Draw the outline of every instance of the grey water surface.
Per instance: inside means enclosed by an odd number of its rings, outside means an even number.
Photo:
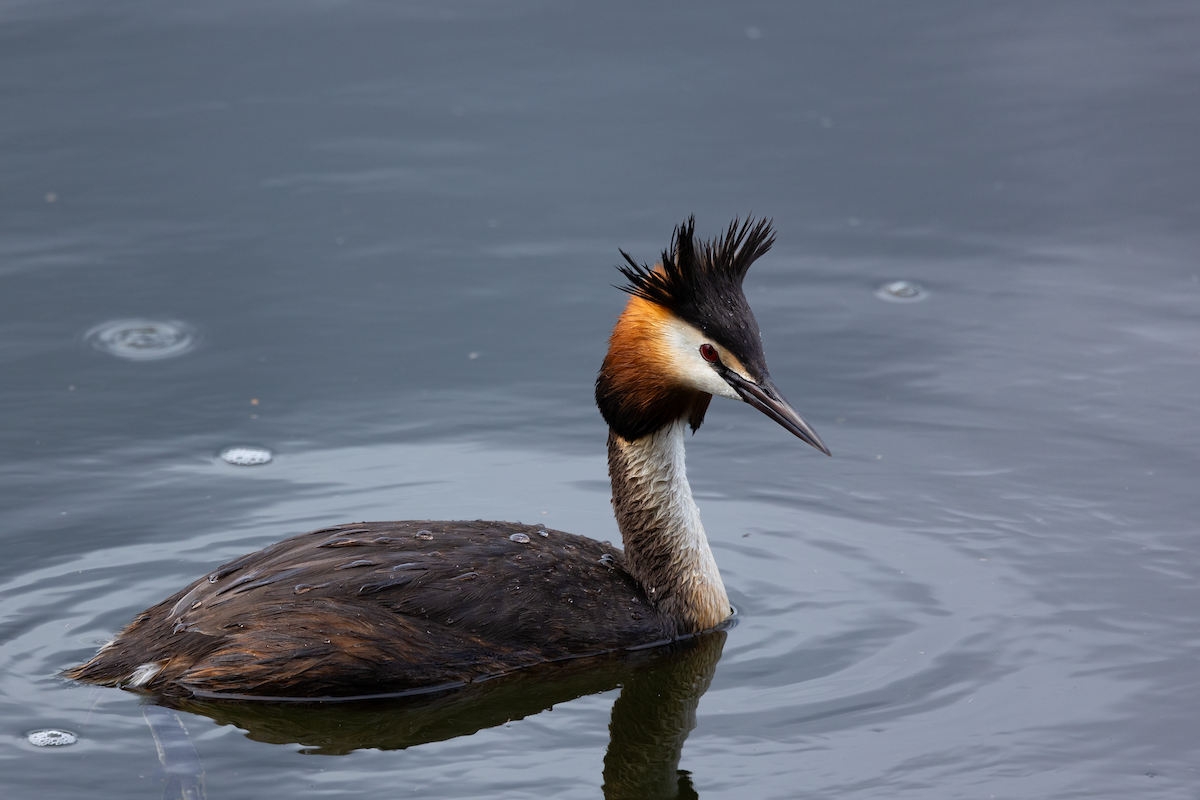
[[[689,213],[707,237],[749,212],[774,218],[779,240],[746,281],[775,381],[834,451],[828,460],[746,406],[717,400],[688,450],[692,483],[740,623],[728,633],[708,691],[680,712],[685,780],[701,798],[1187,798],[1200,794],[1200,9],[1194,2],[625,3],[476,2],[5,0],[0,9],[0,795],[17,798],[154,798],[164,793],[158,750],[137,695],[64,684],[55,673],[84,659],[137,613],[218,564],[296,532],[363,519],[507,518],[614,540],[603,449],[606,430],[591,402],[591,385],[623,296],[612,288],[620,248],[651,262]],[[288,736],[274,744],[198,713],[178,712],[200,766],[164,773],[213,797],[595,798],[602,795],[616,686],[516,719],[392,750],[368,740],[325,758]],[[266,448],[270,463],[236,467],[217,456],[232,446]],[[26,735],[49,728],[78,734],[73,746],[35,749]],[[891,303],[877,293],[898,280],[920,285],[922,297]],[[184,334],[191,338],[168,358],[131,357]]]

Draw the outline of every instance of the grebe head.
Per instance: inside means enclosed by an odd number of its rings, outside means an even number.
[[[741,286],[749,266],[769,249],[774,240],[769,220],[734,220],[723,237],[696,243],[693,217],[674,231],[671,243],[656,266],[639,265],[622,250],[628,265],[618,267],[630,283],[620,288],[631,296],[614,330],[596,385],[597,405],[613,432],[627,441],[637,440],[685,416],[694,430],[700,426],[712,395],[745,401],[827,456],[830,450],[774,386],[766,364],[758,326]]]

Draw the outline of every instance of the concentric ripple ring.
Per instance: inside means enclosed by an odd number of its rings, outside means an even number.
[[[140,361],[165,359],[179,356],[193,349],[199,340],[195,327],[181,321],[170,320],[123,319],[102,323],[87,331],[84,338],[95,349],[124,359]]]
[[[904,280],[895,280],[880,286],[876,293],[877,298],[890,302],[914,302],[922,300],[928,296],[928,292],[915,282]]]

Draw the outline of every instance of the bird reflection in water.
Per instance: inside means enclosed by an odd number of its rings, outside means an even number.
[[[726,630],[718,630],[660,647],[552,664],[440,693],[369,701],[318,703],[272,703],[163,697],[150,700],[161,705],[146,708],[168,781],[167,798],[203,799],[202,765],[169,708],[208,717],[219,724],[237,726],[249,739],[274,744],[302,744],[308,754],[343,755],[361,749],[397,750],[468,735],[532,715],[577,698],[620,688],[610,719],[610,740],[604,761],[603,786],[605,800],[657,800],[697,798],[688,773],[678,769],[685,740],[695,726],[697,705],[710,684],[726,638]]]

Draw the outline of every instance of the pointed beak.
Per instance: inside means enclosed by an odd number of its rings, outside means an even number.
[[[799,438],[827,455],[832,456],[830,451],[811,427],[782,396],[768,376],[759,384],[754,383],[729,370],[725,370],[722,376],[744,401],[762,412]]]

